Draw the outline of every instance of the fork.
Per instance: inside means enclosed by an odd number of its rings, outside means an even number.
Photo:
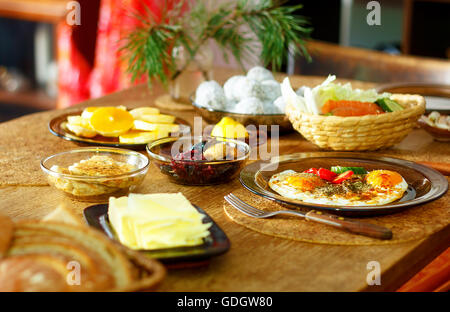
[[[388,228],[376,225],[370,223],[362,222],[324,213],[319,211],[312,210],[306,213],[298,211],[288,210],[283,210],[271,212],[266,212],[256,208],[246,203],[233,194],[231,193],[223,197],[232,206],[243,213],[251,217],[260,218],[268,218],[280,214],[284,214],[298,216],[305,218],[307,220],[318,222],[342,229],[352,233],[366,236],[379,239],[387,240],[392,238],[392,231]]]

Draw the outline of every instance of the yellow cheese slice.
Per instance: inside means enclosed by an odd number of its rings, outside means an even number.
[[[191,246],[201,244],[204,238],[209,235],[209,228],[212,224],[205,224],[202,222],[204,215],[200,214],[180,192],[176,194],[131,194],[127,197],[123,197],[118,199],[110,198],[109,219],[121,242],[127,246],[134,249],[150,249],[167,248],[181,246]]]
[[[136,240],[134,227],[133,218],[129,216],[127,209],[128,207],[128,198],[126,197],[117,198],[111,197],[109,201],[108,217],[116,232],[121,243],[128,245],[132,248],[138,247]]]

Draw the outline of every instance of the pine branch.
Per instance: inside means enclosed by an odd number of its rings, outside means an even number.
[[[203,2],[199,0],[195,4],[185,1],[174,9],[166,11],[163,15],[161,24],[156,24],[150,14],[137,17],[142,25],[129,35],[124,48],[128,61],[128,70],[132,75],[133,80],[144,74],[148,76],[150,84],[154,77],[166,85],[169,79],[176,79],[189,65],[206,42],[211,39],[216,41],[221,48],[226,61],[230,52],[243,68],[243,61],[254,54],[255,35],[262,47],[261,56],[264,65],[271,64],[274,70],[278,70],[286,59],[290,47],[297,53],[310,59],[304,46],[304,40],[308,38],[311,31],[308,20],[301,16],[294,15],[294,12],[300,9],[302,5],[284,6],[286,1],[280,1],[262,0],[255,4],[246,0],[238,0],[235,5],[229,4],[222,5],[212,12],[208,12]],[[177,46],[183,46],[188,53],[188,57],[184,65],[180,68],[176,68],[174,59],[170,52],[172,48]],[[182,16],[181,11],[186,2],[189,6],[189,12]]]

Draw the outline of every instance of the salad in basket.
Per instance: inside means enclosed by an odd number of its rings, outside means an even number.
[[[333,75],[329,75],[327,79],[321,84],[313,88],[303,87],[296,92],[293,89],[288,78],[284,78],[281,88],[283,98],[287,104],[291,103],[302,112],[316,115],[337,116],[345,117],[352,116],[374,115],[381,114],[403,110],[403,106],[390,98],[391,94],[387,93],[383,93],[379,94],[375,89],[364,90],[358,89],[352,89],[351,83],[342,84],[333,82],[337,77]]]

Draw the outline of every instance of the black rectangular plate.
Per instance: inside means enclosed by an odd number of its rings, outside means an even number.
[[[203,261],[215,256],[218,256],[227,252],[230,247],[230,241],[223,231],[206,212],[197,206],[193,206],[206,217],[203,218],[203,223],[213,223],[209,229],[210,235],[204,239],[204,243],[196,246],[178,247],[164,249],[146,250],[138,250],[151,258],[154,258],[166,264],[170,264]],[[118,240],[109,222],[108,215],[108,204],[100,204],[85,208],[83,212],[86,222],[91,226],[99,230],[105,234],[111,239],[118,241]]]

